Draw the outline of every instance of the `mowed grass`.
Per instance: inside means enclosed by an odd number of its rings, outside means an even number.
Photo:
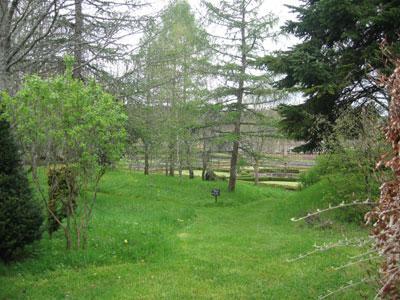
[[[146,176],[122,170],[107,172],[102,181],[91,227],[88,250],[66,252],[61,231],[50,241],[45,233],[44,239],[30,249],[30,256],[19,262],[7,266],[0,264],[0,299],[212,299],[312,299],[351,280],[356,281],[364,276],[362,266],[336,271],[331,268],[347,262],[349,257],[360,253],[357,249],[340,249],[314,255],[302,260],[291,262],[286,261],[314,248],[312,244],[335,241],[344,237],[366,236],[367,232],[355,226],[337,224],[330,229],[321,229],[291,222],[289,218],[307,210],[308,202],[301,198],[301,192],[290,192],[279,188],[257,187],[250,183],[239,182],[235,193],[226,192],[226,182],[203,182],[199,179],[173,178],[157,175]],[[357,289],[334,296],[338,299],[355,299],[373,295],[373,286],[361,286]],[[210,189],[220,187],[222,194],[216,205],[210,194]]]

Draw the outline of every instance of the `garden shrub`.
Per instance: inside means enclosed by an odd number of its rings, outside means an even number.
[[[330,204],[334,206],[344,202],[346,203],[354,201],[363,201],[367,199],[376,200],[379,196],[379,190],[380,182],[371,174],[366,173],[352,160],[355,156],[354,152],[350,151],[346,153],[337,153],[320,155],[317,160],[317,164],[308,171],[302,174],[300,178],[302,185],[306,189],[315,184],[321,182],[320,188],[322,189],[320,196],[318,208],[322,209],[326,207]],[[355,206],[340,209],[334,214],[336,219],[343,221],[361,223],[363,222],[363,217],[369,208],[364,206]]]
[[[301,185],[304,188],[306,188],[316,183],[320,180],[320,174],[319,174],[317,169],[316,168],[312,168],[306,172],[300,174],[299,179],[300,179]]]
[[[41,226],[43,222],[43,217],[41,207],[34,199],[31,192],[30,187],[19,158],[19,153],[11,134],[9,124],[5,121],[0,119],[0,258],[4,261],[9,261],[16,257],[17,253],[27,245],[41,238]]]
[[[64,75],[44,79],[37,76],[26,77],[20,89],[13,97],[4,93],[2,101],[5,117],[15,130],[15,135],[24,151],[26,161],[31,167],[32,179],[48,211],[57,210],[57,198],[68,198],[69,204],[73,203],[76,193],[79,193],[79,204],[75,212],[72,205],[67,206],[70,211],[66,216],[67,222],[62,222],[54,215],[55,221],[63,228],[67,249],[82,249],[86,247],[88,239],[89,227],[100,181],[109,166],[119,160],[124,150],[126,139],[126,132],[125,128],[127,117],[122,103],[114,99],[112,95],[108,94],[93,80],[86,83],[73,78],[73,58],[65,57],[66,70]],[[39,164],[54,166],[61,163],[74,171],[74,188],[68,187],[68,196],[63,195],[66,190],[55,195],[50,195],[51,202],[42,191],[38,174]],[[69,180],[59,182],[62,186]],[[49,209],[48,204],[53,207]]]
[[[390,178],[394,174],[389,170],[376,170],[375,166],[381,155],[387,150],[388,145],[384,138],[382,131],[384,120],[373,106],[366,104],[366,107],[350,108],[343,112],[336,122],[331,135],[324,138],[325,153],[319,156],[314,167],[300,176],[303,187],[307,188],[319,182],[324,181],[323,186],[325,187],[320,200],[321,204],[318,208],[322,209],[329,204],[336,205],[343,202],[364,201],[376,201],[379,197],[379,187],[386,178]],[[367,208],[361,205],[357,205],[353,207],[340,209],[339,218],[348,221],[362,221]]]

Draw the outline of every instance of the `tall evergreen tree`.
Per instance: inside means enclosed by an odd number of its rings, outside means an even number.
[[[263,44],[267,38],[271,36],[270,31],[276,19],[270,14],[260,16],[260,7],[263,1],[255,0],[232,0],[230,1],[220,1],[218,5],[205,1],[211,23],[224,29],[224,35],[220,36],[211,34],[215,41],[213,48],[217,55],[218,63],[214,65],[213,70],[214,75],[221,80],[221,85],[215,91],[214,96],[222,99],[223,109],[229,112],[227,119],[233,126],[231,137],[233,141],[230,168],[229,191],[235,191],[237,170],[241,133],[242,116],[244,111],[250,109],[254,101],[265,102],[271,101],[273,91],[270,84],[272,79],[265,74],[259,74],[255,69],[254,64],[260,56],[265,55]]]
[[[324,1],[302,0],[302,5],[290,7],[297,16],[297,20],[287,22],[283,30],[298,37],[301,42],[288,50],[278,52],[276,57],[268,56],[263,60],[269,69],[284,75],[277,83],[278,87],[294,91],[302,91],[305,97],[305,103],[298,105],[284,105],[279,109],[283,118],[282,127],[291,136],[307,142],[297,150],[307,151],[319,148],[323,138],[332,128],[341,111],[352,105],[364,105],[370,102],[374,103],[379,109],[387,111],[388,107],[389,96],[376,81],[377,74],[390,73],[392,69],[386,65],[379,47],[382,42],[388,43],[388,50],[395,54],[400,54],[400,40],[399,36],[400,20],[400,1],[396,0],[389,1],[377,0],[354,0],[346,1],[330,0]]]
[[[7,261],[13,258],[17,251],[41,237],[41,225],[43,221],[43,215],[40,207],[33,197],[29,185],[28,181],[22,167],[19,157],[19,153],[11,134],[9,124],[0,118],[0,242],[0,258]]]

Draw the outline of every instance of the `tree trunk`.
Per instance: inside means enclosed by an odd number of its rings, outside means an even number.
[[[82,71],[83,63],[83,25],[84,18],[82,10],[82,0],[75,0],[75,14],[74,37],[74,54],[75,64],[73,72],[73,77],[77,79],[83,79]]]
[[[176,155],[178,163],[178,172],[180,177],[182,177],[182,168],[183,170],[182,162],[181,149],[180,144],[178,138],[177,140]]]
[[[9,76],[8,72],[4,69],[2,64],[1,61],[0,62],[0,91],[8,90],[9,85],[8,80]],[[0,61],[2,59],[1,57],[3,55],[0,53]],[[1,52],[2,51],[0,47],[0,52]]]
[[[246,25],[245,14],[246,9],[243,3],[241,9],[242,10],[241,31],[241,39],[242,45],[241,50],[242,54],[241,59],[241,66],[240,75],[237,93],[236,114],[236,118],[234,124],[234,132],[235,140],[233,144],[230,165],[230,175],[228,187],[228,191],[233,192],[236,186],[237,172],[237,165],[239,153],[239,149],[241,128],[241,116],[243,108],[242,107],[244,91],[244,77],[246,70],[247,61],[246,52],[246,36],[245,29]]]
[[[8,5],[6,0],[0,0],[0,4],[4,9],[3,13],[0,13],[0,91],[6,90],[10,90],[10,84],[9,79],[10,75],[8,71],[7,54],[10,53],[11,48],[10,31],[10,21],[8,17]]]
[[[172,177],[175,176],[175,171],[174,164],[170,163],[169,166],[169,170],[168,175]]]
[[[258,185],[259,181],[259,163],[258,159],[256,159],[254,165],[254,181],[255,185]]]
[[[207,167],[206,166],[204,167],[203,165],[202,171],[202,175],[201,175],[203,182],[205,180],[205,176]]]
[[[205,137],[205,134],[203,134],[203,141],[202,158],[202,180],[205,180],[205,176],[208,166],[209,155],[208,154],[207,145]]]
[[[5,48],[3,44],[2,46],[1,36],[0,38],[0,91],[4,91],[9,89],[9,80],[8,82],[9,76],[10,75],[7,71],[6,54],[7,53],[6,46]]]
[[[66,233],[65,232],[66,244],[66,248],[67,250],[71,250],[72,246],[72,242],[70,234]]]
[[[144,143],[144,175],[149,175],[149,148],[147,143]]]
[[[182,177],[183,173],[183,171],[181,161],[179,161],[179,166],[178,171],[179,177]]]
[[[168,160],[169,166],[169,170],[168,175],[170,176],[174,176],[175,174],[175,146],[171,143],[169,146],[169,162]]]
[[[234,191],[236,186],[237,172],[237,167],[239,144],[239,140],[235,140],[233,144],[232,155],[231,153],[230,170],[230,176],[229,180],[228,191]],[[238,127],[235,123],[235,128],[234,133],[236,137],[236,139],[238,139],[240,134],[240,124]]]
[[[149,175],[149,158],[150,146],[148,141],[147,138],[143,138],[142,140],[144,144],[144,173],[145,175]],[[145,119],[145,123],[147,128],[152,128],[150,118],[151,120],[151,114],[148,109],[145,109],[144,117]],[[149,89],[146,94],[146,106],[147,108],[151,107],[151,94],[150,89]],[[148,59],[146,56],[146,64],[149,64]],[[146,80],[148,81],[151,79],[147,78]]]
[[[190,143],[186,143],[187,151],[187,163],[189,174],[189,179],[193,179],[194,177],[194,172],[192,163],[191,158],[191,148],[189,144]]]
[[[67,217],[67,224],[65,228],[64,229],[64,233],[66,240],[66,248],[67,250],[71,250],[72,246],[72,239],[70,227],[70,217]]]

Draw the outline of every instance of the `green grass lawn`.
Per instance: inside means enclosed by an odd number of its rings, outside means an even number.
[[[360,250],[352,249],[333,250],[290,263],[286,260],[312,249],[314,244],[338,240],[346,236],[366,236],[367,232],[354,225],[335,224],[331,229],[319,229],[303,224],[291,223],[290,218],[307,209],[308,202],[303,200],[300,192],[292,192],[270,187],[256,187],[250,183],[240,182],[235,193],[226,192],[226,182],[203,182],[199,179],[172,178],[161,175],[144,175],[121,170],[107,173],[103,178],[91,228],[88,250],[65,252],[61,231],[50,241],[45,233],[43,240],[30,249],[30,255],[22,261],[8,266],[0,264],[0,299],[235,299],[312,299],[351,280],[355,281],[363,276],[363,267],[355,267],[335,272],[330,266],[339,266],[347,261],[349,256],[358,254]],[[372,286],[360,286],[359,288],[339,295],[334,299],[357,299],[373,295]],[[222,195],[216,205],[209,191],[215,187],[221,188]]]

